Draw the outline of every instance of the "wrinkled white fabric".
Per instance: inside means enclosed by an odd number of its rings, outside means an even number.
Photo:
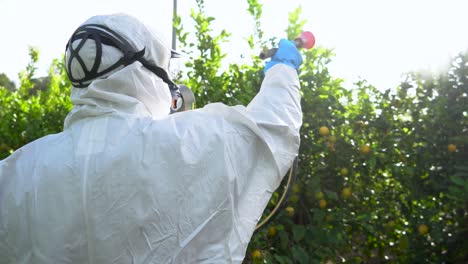
[[[105,79],[95,81],[86,89],[73,89],[72,97],[75,107],[67,117],[64,132],[41,138],[21,148],[0,163],[0,263],[237,263],[241,263],[256,225],[273,192],[277,187],[297,154],[299,146],[299,131],[302,119],[298,77],[295,69],[279,64],[268,71],[258,94],[248,106],[227,106],[220,103],[210,104],[201,109],[168,115],[167,85],[137,62],[112,74]]]

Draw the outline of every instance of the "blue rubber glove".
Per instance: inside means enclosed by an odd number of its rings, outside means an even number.
[[[279,48],[269,62],[267,62],[264,69],[264,74],[272,67],[277,64],[281,63],[289,66],[297,70],[303,61],[302,57],[295,45],[294,42],[286,39],[281,39],[279,43]]]

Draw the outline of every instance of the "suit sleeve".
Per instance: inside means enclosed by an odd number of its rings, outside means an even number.
[[[261,131],[261,135],[269,147],[279,168],[280,173],[284,174],[290,166],[292,161],[297,154],[299,149],[300,140],[299,131],[302,124],[302,112],[300,102],[300,84],[296,70],[288,66],[282,64],[278,64],[271,68],[267,73],[261,87],[260,91],[247,107],[248,115],[254,120]]]

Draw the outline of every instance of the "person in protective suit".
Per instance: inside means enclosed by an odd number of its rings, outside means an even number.
[[[302,57],[292,42],[282,38],[277,54],[265,66],[265,76],[260,91],[247,106],[229,106],[219,103],[208,104],[201,109],[171,114],[178,104],[177,89],[167,75],[171,50],[158,34],[133,17],[123,14],[91,17],[75,31],[67,46],[65,59],[68,75],[73,85],[71,96],[74,107],[65,119],[63,132],[46,136],[24,146],[0,162],[0,263],[241,263],[256,225],[269,200],[298,153],[302,120],[297,69],[302,62]]]

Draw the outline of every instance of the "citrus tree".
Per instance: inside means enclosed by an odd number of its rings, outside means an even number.
[[[285,208],[269,225],[255,233],[249,246],[245,263],[376,263],[384,262],[403,263],[458,263],[467,261],[468,243],[465,239],[468,235],[468,156],[466,148],[468,141],[467,101],[468,87],[468,53],[462,53],[455,57],[447,70],[435,76],[415,72],[408,74],[398,87],[383,91],[364,80],[358,81],[350,87],[344,87],[343,79],[332,77],[326,66],[332,61],[333,51],[324,47],[317,47],[303,52],[304,62],[300,69],[303,117],[297,178]],[[229,40],[230,34],[225,29],[215,33],[211,26],[217,21],[206,13],[204,0],[197,0],[196,8],[191,12],[194,28],[188,28],[182,18],[176,18],[175,25],[182,50],[190,56],[178,81],[193,89],[199,107],[211,102],[221,101],[229,105],[247,104],[257,92],[263,78],[263,62],[256,55],[246,64],[227,64],[222,44]],[[54,60],[49,73],[50,84],[46,90],[36,89],[33,79],[39,51],[30,49],[31,62],[21,74],[17,91],[0,87],[0,158],[6,157],[14,150],[39,137],[62,130],[64,117],[71,108],[69,96],[70,86],[63,67],[63,60]],[[256,26],[246,40],[251,49],[246,54],[258,54],[259,50],[276,45],[279,39],[266,37],[261,28],[262,5],[256,0],[248,0],[248,11]],[[298,8],[289,15],[289,25],[285,25],[288,38],[293,39],[302,31],[305,21],[300,19],[302,9]],[[275,193],[271,202],[272,207],[278,200],[279,193]]]
[[[0,159],[5,158],[15,150],[26,144],[40,137],[62,131],[64,118],[71,109],[72,105],[70,100],[69,93],[71,87],[61,60],[55,59],[50,67],[48,79],[49,83],[48,88],[44,91],[36,89],[38,83],[33,80],[39,56],[39,51],[31,46],[29,53],[31,60],[24,71],[19,74],[20,82],[18,89],[10,89],[0,86]]]
[[[253,237],[245,263],[311,263],[347,261],[361,263],[388,261],[393,262],[430,262],[457,261],[466,257],[467,246],[463,239],[466,225],[466,199],[464,194],[468,187],[466,179],[468,170],[466,153],[464,147],[467,141],[466,135],[467,75],[465,54],[455,58],[451,68],[435,77],[412,73],[396,89],[382,91],[363,80],[350,87],[343,87],[343,80],[331,76],[327,68],[333,55],[332,51],[323,47],[317,47],[304,53],[304,63],[301,68],[303,121],[298,178],[286,207],[272,223]],[[197,1],[199,9],[191,11],[197,34],[194,42],[187,41],[188,32],[183,31],[182,22],[178,20],[180,41],[191,55],[186,81],[197,91],[198,106],[213,101],[222,101],[228,104],[248,103],[263,79],[263,63],[254,56],[249,65],[229,65],[229,71],[219,71],[224,57],[219,47],[229,36],[228,32],[213,33],[209,26],[215,19],[205,14],[203,1]],[[252,49],[260,50],[267,44],[274,43],[274,39],[264,40],[260,24],[262,7],[257,1],[249,0],[248,12],[252,15],[256,26],[252,36],[247,39]],[[299,35],[306,21],[300,19],[301,8],[290,14],[289,25],[286,30],[289,40]],[[277,201],[276,193],[271,202]]]
[[[410,263],[429,262],[460,262],[467,259],[468,246],[464,238],[467,234],[467,199],[465,194],[468,189],[468,157],[465,146],[468,141],[467,128],[468,57],[463,53],[453,59],[452,66],[438,76],[426,76],[416,73],[410,73],[400,86],[392,90],[381,91],[364,80],[358,82],[352,87],[343,87],[342,80],[330,76],[326,66],[330,61],[331,53],[328,49],[318,48],[305,53],[305,62],[301,69],[303,121],[298,178],[288,205],[282,216],[265,230],[257,234],[250,245],[251,259],[246,261],[274,263],[301,263],[342,262],[369,263],[386,261]],[[295,12],[289,15],[292,20],[287,31],[290,37],[297,35],[302,24]]]

